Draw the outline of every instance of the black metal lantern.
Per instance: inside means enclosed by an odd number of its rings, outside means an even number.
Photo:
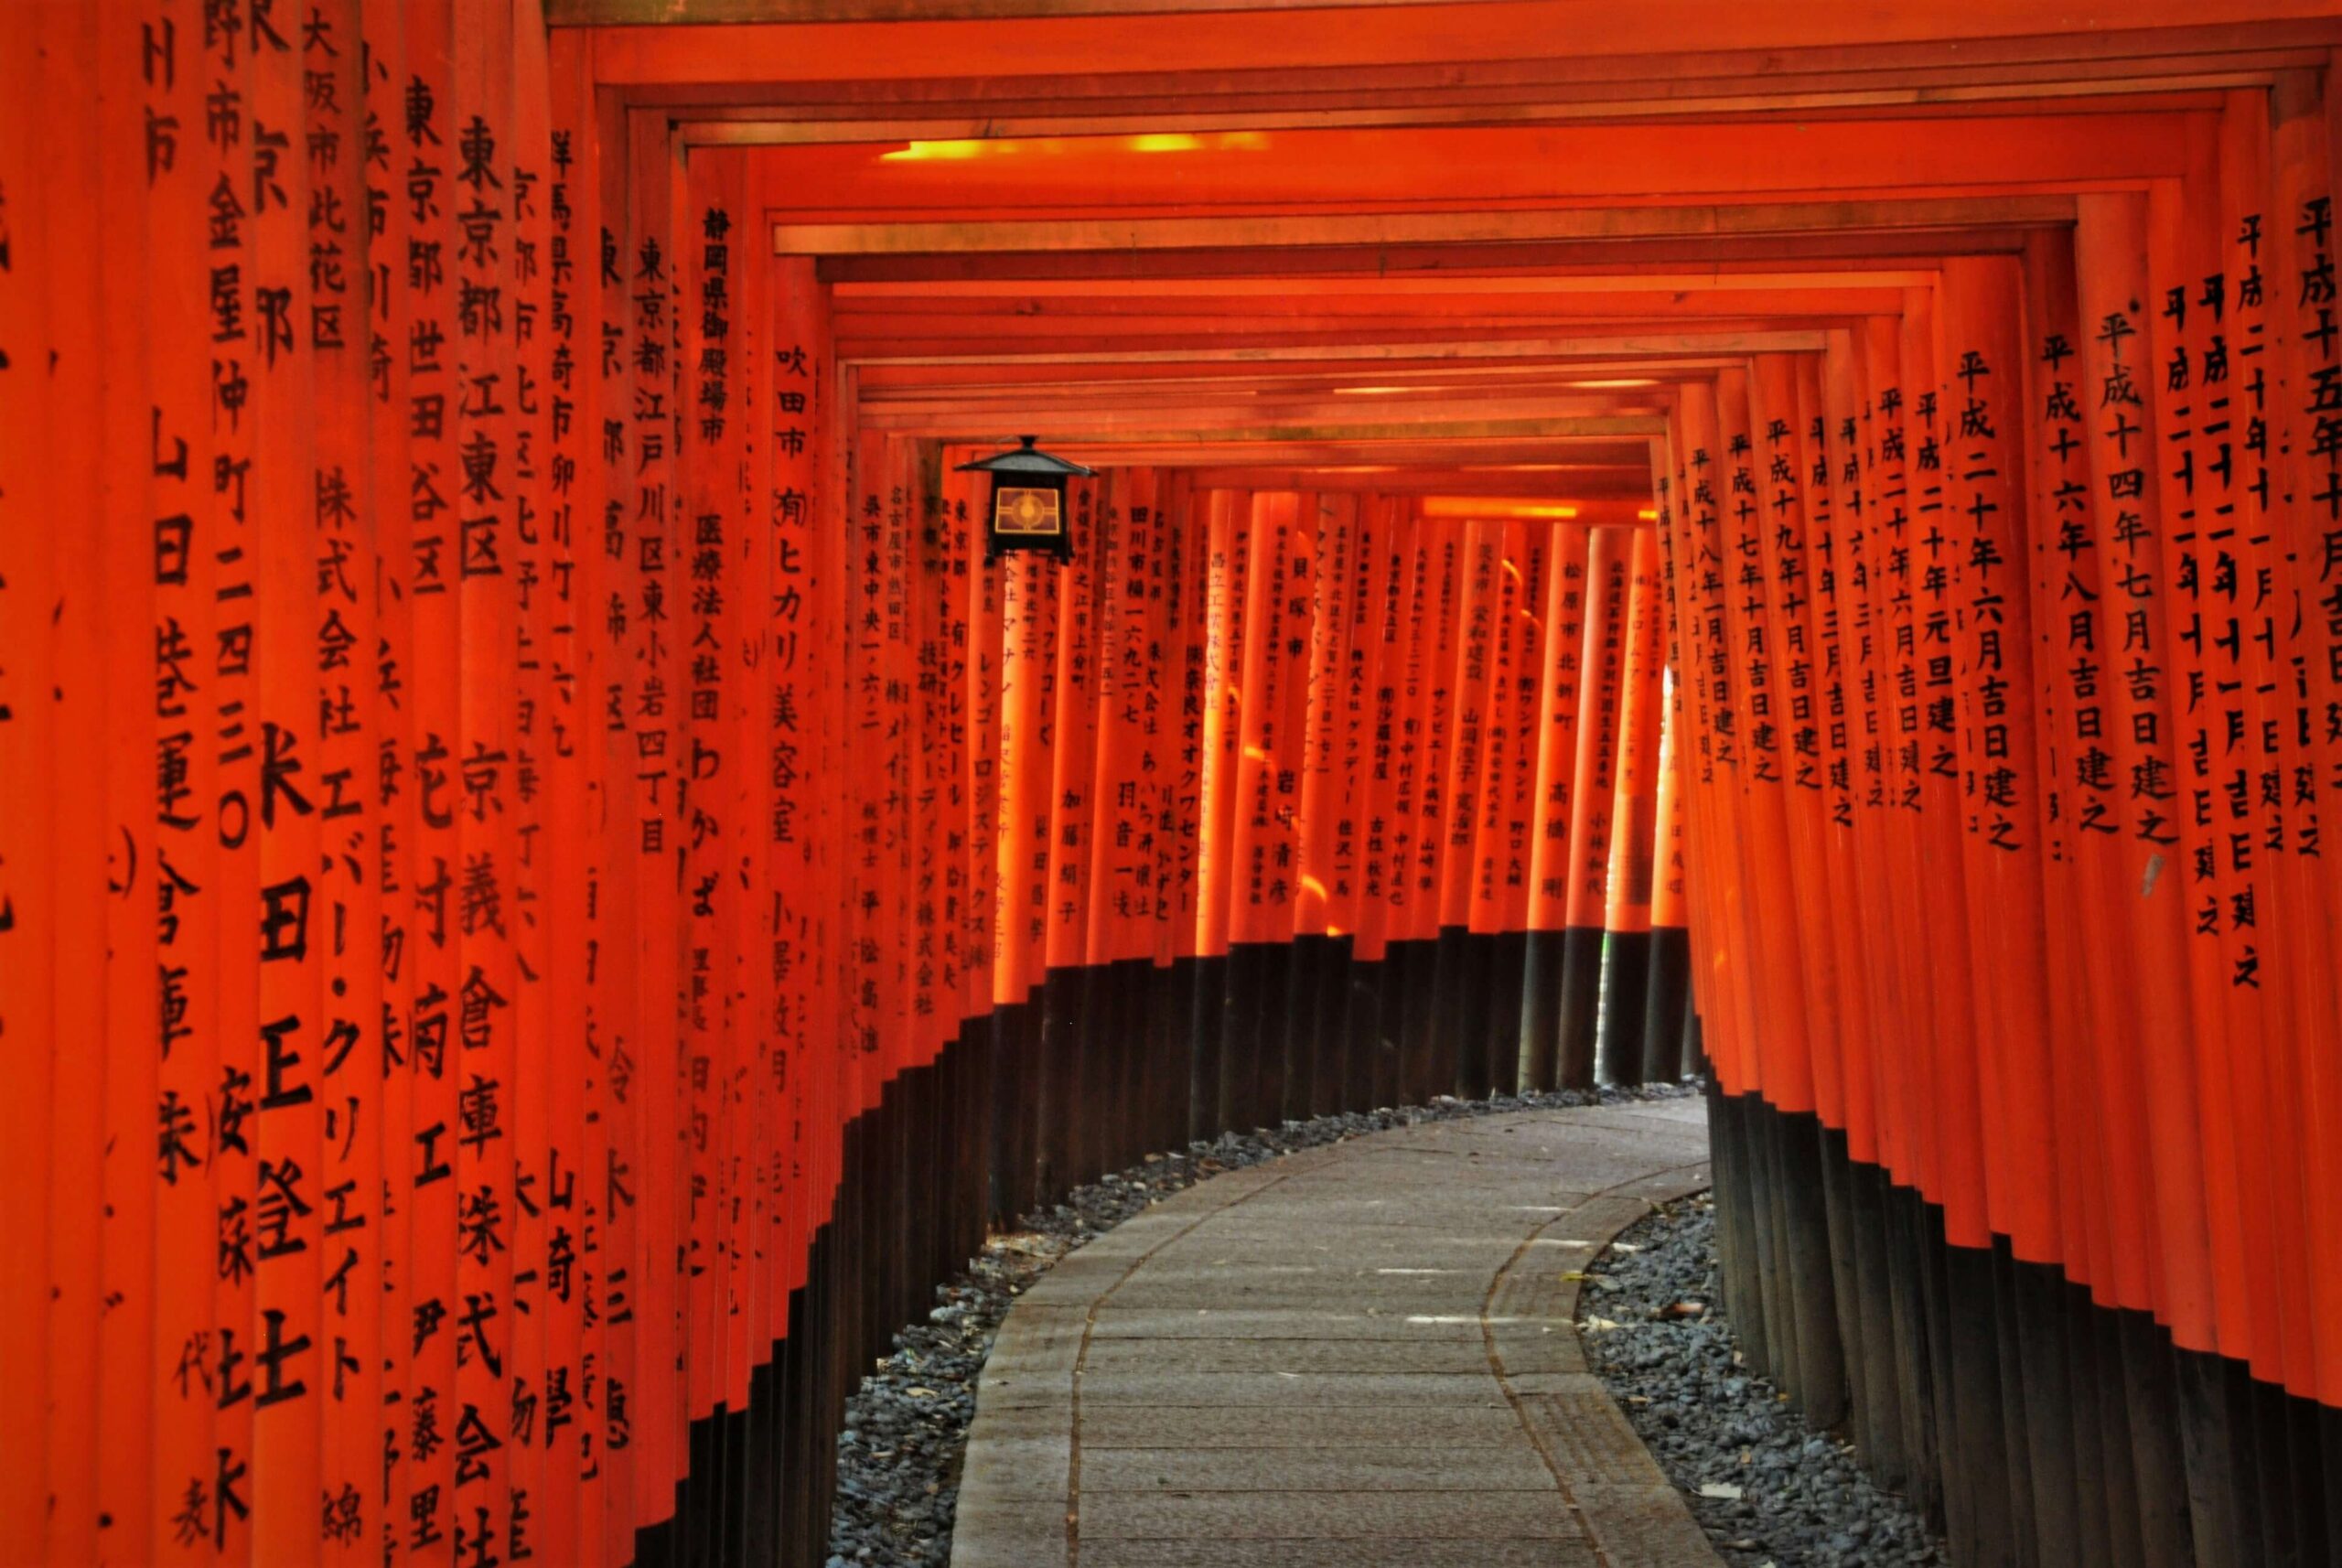
[[[959,466],[959,471],[991,473],[994,481],[986,533],[986,559],[994,559],[1006,551],[1037,551],[1054,553],[1061,561],[1071,560],[1072,540],[1067,500],[1068,479],[1072,477],[1091,477],[1094,470],[1038,450],[1034,436],[1024,435],[1018,449]]]

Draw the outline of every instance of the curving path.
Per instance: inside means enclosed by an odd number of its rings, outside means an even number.
[[[983,1373],[958,1507],[954,1568],[1689,1568],[1719,1563],[1683,1504],[1584,1362],[1575,1331],[1576,1270],[1650,1205],[1708,1185],[1703,1104],[1689,1098],[1644,1105],[1483,1116],[1378,1133],[1220,1176],[1179,1194],[1065,1258],[1009,1313]]]

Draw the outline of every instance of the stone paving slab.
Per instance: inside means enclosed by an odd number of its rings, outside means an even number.
[[[963,1542],[955,1533],[952,1560],[953,1568],[1034,1568],[1042,1564],[1062,1564],[1070,1562],[1069,1538],[1071,1527],[1064,1518],[1047,1513],[1010,1515],[987,1509],[983,1526]],[[962,1511],[964,1517],[966,1491],[963,1487]]]
[[[1387,1444],[1397,1433],[1424,1445],[1520,1445],[1522,1425],[1511,1403],[1494,1391],[1472,1403],[1422,1407],[1382,1403],[1357,1406],[1262,1406],[1229,1408],[1112,1406],[1083,1411],[1080,1439],[1085,1454],[1107,1448],[1163,1448],[1373,1447]]]
[[[996,1428],[983,1432],[981,1449],[972,1454],[962,1470],[962,1485],[976,1487],[991,1494],[1041,1503],[1051,1515],[1061,1512],[1070,1482],[1071,1433],[1060,1430],[1047,1435],[1007,1435]]]
[[[1450,1238],[1408,1241],[1387,1231],[1348,1246],[1277,1240],[1262,1236],[1238,1238],[1191,1236],[1166,1246],[1148,1262],[1145,1271],[1149,1283],[1181,1274],[1275,1276],[1303,1273],[1390,1276],[1466,1271],[1484,1282],[1521,1244],[1519,1237],[1465,1241]]]
[[[1096,1311],[1090,1324],[1091,1345],[1118,1339],[1316,1340],[1391,1340],[1482,1342],[1482,1331],[1477,1316],[1390,1314],[1302,1307],[1275,1310],[1231,1310],[1126,1308],[1108,1305]]]
[[[1520,1224],[1553,1217],[1575,1208],[1575,1204],[1521,1206],[1514,1212],[1489,1212],[1490,1206],[1457,1204],[1428,1211],[1419,1218],[1379,1218],[1391,1214],[1386,1204],[1353,1211],[1378,1219],[1345,1219],[1329,1206],[1308,1205],[1311,1221],[1320,1233],[1295,1245],[1293,1206],[1263,1201],[1217,1219],[1213,1223],[1167,1243],[1155,1257],[1225,1252],[1233,1248],[1274,1246],[1310,1257],[1357,1256],[1370,1250],[1424,1244],[1426,1227],[1439,1226],[1440,1239],[1445,1245],[1491,1247],[1508,1250],[1519,1243]],[[1305,1189],[1300,1197],[1305,1202],[1311,1189]]]
[[[1202,1292],[1235,1286],[1289,1292],[1301,1285],[1331,1295],[1399,1293],[1411,1297],[1424,1290],[1468,1294],[1473,1286],[1482,1286],[1512,1256],[1515,1247],[1458,1248],[1431,1244],[1419,1253],[1387,1248],[1363,1258],[1346,1260],[1293,1255],[1282,1262],[1262,1256],[1166,1256],[1160,1266],[1145,1270],[1144,1284],[1153,1291],[1176,1283],[1191,1283]]]
[[[1193,1449],[1178,1448],[1099,1450],[1085,1455],[1082,1479],[1084,1496],[1109,1491],[1159,1493],[1255,1492],[1346,1492],[1363,1487],[1390,1491],[1552,1491],[1552,1477],[1533,1453],[1511,1444],[1458,1445],[1386,1442],[1339,1448],[1311,1447]]]
[[[1488,1183],[1529,1176],[1522,1165],[1545,1169],[1564,1146],[1536,1143],[1520,1137],[1484,1136],[1450,1144],[1417,1143],[1371,1152],[1360,1169],[1322,1173],[1329,1179],[1345,1182],[1388,1174],[1399,1168],[1434,1164],[1461,1178]],[[1649,1139],[1629,1132],[1589,1124],[1582,1136],[1566,1144],[1568,1167],[1555,1174],[1548,1190],[1596,1193],[1651,1170],[1706,1156],[1705,1145],[1684,1138],[1673,1128]]]
[[[1211,1542],[1144,1540],[1086,1543],[1080,1557],[1083,1568],[1603,1568],[1590,1543],[1581,1540],[1505,1541],[1383,1538],[1373,1541],[1288,1540]]]
[[[1342,1373],[1438,1373],[1484,1376],[1487,1370],[1485,1346],[1477,1335],[1468,1339],[1413,1337],[1387,1339],[1264,1339],[1244,1338],[1093,1339],[1082,1362],[1085,1380],[1145,1371],[1167,1373],[1266,1373],[1282,1375]]]
[[[1146,1406],[1188,1405],[1220,1408],[1253,1404],[1286,1406],[1365,1405],[1386,1402],[1402,1404],[1434,1404],[1486,1396],[1493,1382],[1484,1363],[1477,1371],[1462,1374],[1403,1372],[1290,1373],[1257,1372],[1084,1374],[1078,1377],[1079,1397],[1085,1411],[1106,1404]]]
[[[1083,1539],[1291,1540],[1356,1541],[1409,1532],[1454,1541],[1585,1539],[1585,1529],[1549,1492],[1492,1491],[1459,1496],[1452,1492],[1345,1490],[1252,1493],[1196,1493],[1182,1497],[1117,1493],[1083,1494],[1078,1525]]]
[[[1499,1374],[1509,1383],[1534,1375],[1583,1372],[1587,1369],[1580,1337],[1563,1322],[1532,1322],[1514,1320],[1492,1328],[1490,1348]]]
[[[1555,1375],[1540,1380],[1547,1386],[1522,1397],[1521,1414],[1551,1462],[1585,1485],[1642,1487],[1668,1485],[1599,1381],[1590,1373]]]
[[[1113,1300],[1125,1306],[1164,1309],[1198,1306],[1213,1310],[1305,1310],[1336,1297],[1391,1316],[1478,1309],[1477,1300],[1460,1301],[1453,1277],[1301,1274],[1284,1278],[1148,1279],[1143,1274],[1117,1291]]]
[[[1671,1201],[1713,1186],[1713,1172],[1703,1164],[1686,1170],[1655,1175],[1623,1186],[1614,1190],[1617,1196],[1640,1198],[1654,1203]]]
[[[961,1488],[953,1561],[958,1568],[1718,1568],[1703,1535],[1585,1365],[1574,1324],[1583,1264],[1652,1203],[1706,1183],[1702,1107],[1684,1101],[1425,1124],[1331,1145],[1206,1180],[1062,1260],[1009,1314],[983,1376]]]

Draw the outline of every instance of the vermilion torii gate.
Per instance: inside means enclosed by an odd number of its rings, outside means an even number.
[[[2328,802],[2342,786],[2342,375],[2335,321],[2329,6],[2146,2],[2052,22],[2009,0],[1851,16],[1679,0],[1596,20],[1563,0],[1149,10],[1118,1],[33,0],[0,18],[0,1047],[13,1090],[0,1151],[0,1557],[9,1561],[818,1561],[836,1412],[856,1369],[996,1219],[1187,1136],[1349,1106],[1712,1069],[1729,1305],[1752,1355],[1984,1563],[2322,1562],[2342,1552],[2342,1087]],[[983,494],[955,465],[1024,429],[1086,464],[1070,565],[983,558]]]

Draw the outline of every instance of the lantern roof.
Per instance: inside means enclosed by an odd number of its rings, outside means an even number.
[[[1072,477],[1093,477],[1096,470],[1038,450],[1035,435],[1023,435],[1019,448],[961,465],[956,471],[981,471],[1015,477],[1068,476]]]

